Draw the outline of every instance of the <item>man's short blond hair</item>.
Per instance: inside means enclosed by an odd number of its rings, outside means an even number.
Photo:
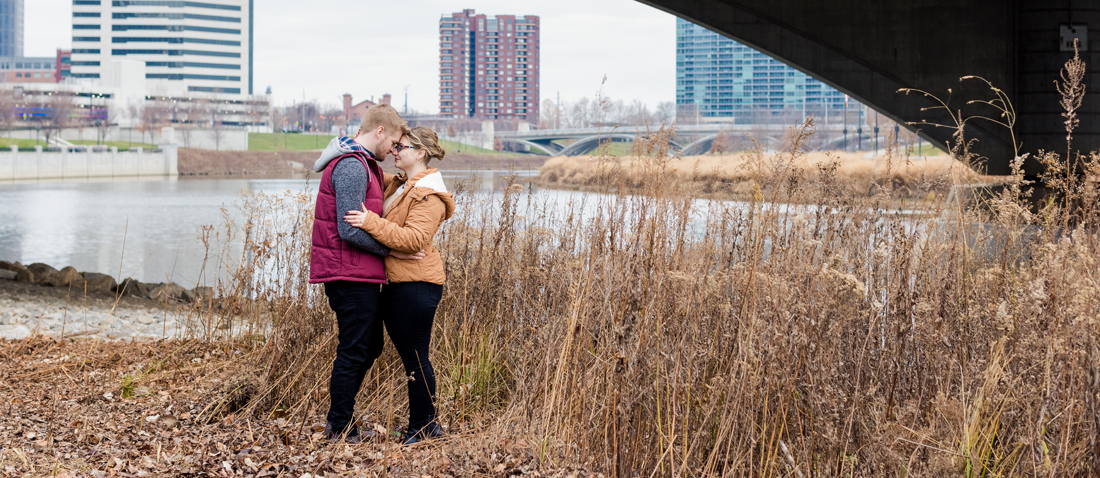
[[[399,131],[403,134],[408,134],[409,128],[406,121],[402,119],[396,109],[390,105],[386,104],[378,104],[368,108],[365,114],[359,130],[359,134],[366,134],[375,130],[380,126],[384,128],[387,134],[389,134],[395,131]]]

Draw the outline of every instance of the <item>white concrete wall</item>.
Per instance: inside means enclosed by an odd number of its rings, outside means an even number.
[[[148,152],[140,149],[121,152],[114,148],[101,152],[82,151],[78,152],[45,152],[38,146],[34,152],[0,151],[0,180],[57,179],[138,176],[178,176],[178,149],[176,145],[162,145],[159,152]]]
[[[438,131],[437,134],[443,139],[481,148],[490,150],[494,150],[495,128],[493,121],[483,121],[481,127],[481,131],[473,132],[459,132],[454,136],[448,136],[446,130]]]

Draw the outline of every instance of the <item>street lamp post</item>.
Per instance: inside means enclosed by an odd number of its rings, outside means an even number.
[[[844,115],[844,119],[843,138],[844,136],[843,148],[846,153],[848,150],[847,136],[848,132],[847,128],[848,112],[848,98],[846,94],[845,98]]]

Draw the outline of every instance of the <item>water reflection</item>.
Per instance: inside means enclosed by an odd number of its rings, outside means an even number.
[[[42,262],[58,268],[71,265],[79,270],[106,273],[113,276],[132,277],[144,282],[172,281],[186,285],[198,284],[206,249],[198,238],[201,225],[222,225],[223,207],[233,220],[242,217],[234,205],[241,190],[274,193],[289,191],[316,192],[318,179],[211,179],[199,177],[105,181],[0,183],[0,260],[28,263]],[[537,175],[537,171],[481,171],[441,170],[449,189],[463,182],[473,189],[487,191],[501,188],[511,173],[524,182]]]

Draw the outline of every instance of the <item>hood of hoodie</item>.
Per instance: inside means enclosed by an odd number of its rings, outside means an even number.
[[[374,154],[348,136],[341,136],[333,138],[321,153],[319,157],[315,162],[314,168],[315,172],[319,172],[324,171],[328,164],[333,160],[341,156],[352,153],[363,153],[370,159],[375,159]]]
[[[441,199],[445,206],[445,214],[444,219],[449,219],[453,214],[455,210],[455,202],[452,194],[448,192],[444,183],[442,174],[438,172],[435,168],[429,168],[419,173],[405,183],[406,187],[411,186],[410,197],[416,200],[424,200],[429,196],[434,195]]]

